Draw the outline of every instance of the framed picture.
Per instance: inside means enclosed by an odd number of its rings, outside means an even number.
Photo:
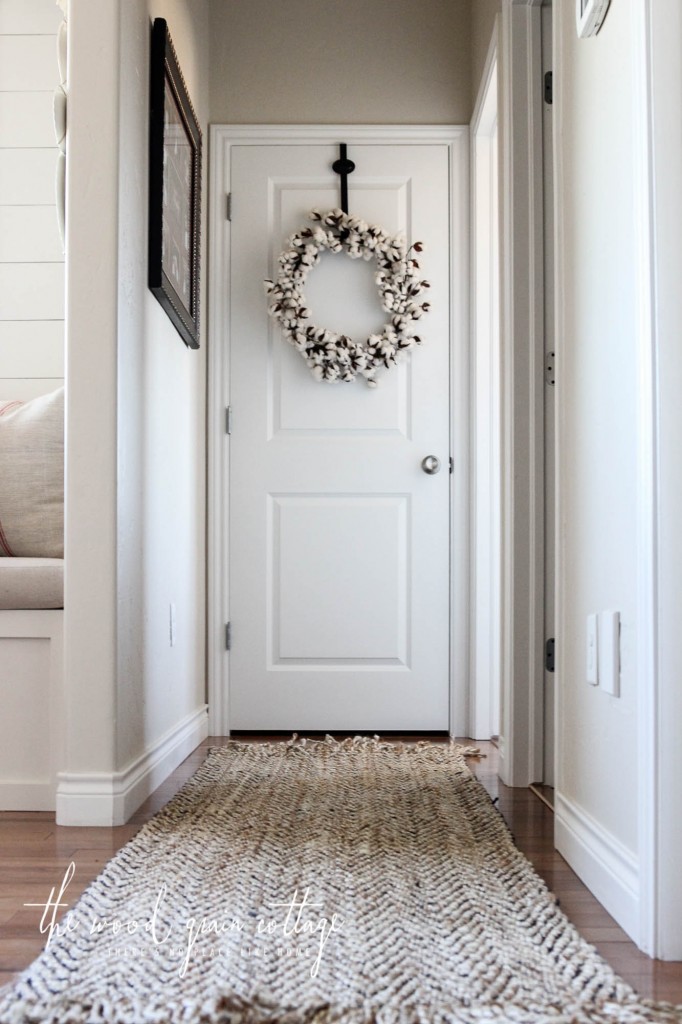
[[[609,7],[610,0],[575,0],[576,4],[576,21],[577,33],[579,37],[587,37],[595,35],[599,32]]]
[[[179,66],[166,21],[159,18],[154,21],[152,31],[150,81],[149,227],[148,286],[165,310],[184,341],[191,348],[199,348],[199,272],[201,161],[201,132]]]

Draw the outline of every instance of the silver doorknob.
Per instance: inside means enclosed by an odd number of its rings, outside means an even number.
[[[422,461],[421,466],[424,472],[430,475],[434,475],[438,473],[441,467],[440,460],[434,455],[428,455]]]

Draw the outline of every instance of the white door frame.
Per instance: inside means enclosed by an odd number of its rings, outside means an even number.
[[[543,777],[544,624],[544,374],[542,90],[541,85],[541,0],[503,0],[499,45],[501,182],[502,258],[501,306],[502,355],[502,717],[500,739],[500,776],[507,785],[525,787]]]
[[[499,732],[501,649],[501,512],[500,350],[499,296],[500,287],[499,237],[498,82],[497,69],[499,16],[495,22],[471,123],[471,198],[472,218],[471,241],[471,496],[472,508],[471,531],[471,628],[469,736],[476,739],[488,739]]]
[[[451,572],[450,727],[452,735],[464,735],[467,728],[469,632],[469,408],[468,265],[469,243],[468,204],[469,126],[350,126],[212,125],[210,130],[208,318],[209,324],[208,382],[208,584],[207,653],[209,728],[212,735],[228,735],[228,705],[229,660],[225,647],[225,625],[229,620],[229,540],[227,519],[229,468],[229,449],[225,426],[226,407],[230,404],[229,331],[228,309],[230,270],[229,225],[225,195],[231,192],[230,153],[232,145],[304,145],[344,141],[350,146],[371,142],[397,145],[438,143],[448,145],[450,157],[450,242],[451,266],[450,331],[451,361],[451,453],[455,464],[451,479],[451,565],[457,566],[457,572]]]
[[[635,168],[638,253],[638,475],[637,498],[638,526],[638,710],[640,914],[640,947],[652,956],[668,960],[682,960],[682,880],[679,869],[682,843],[679,827],[679,808],[682,801],[682,748],[679,742],[679,723],[682,716],[682,691],[679,684],[679,624],[682,617],[682,596],[679,585],[682,550],[679,527],[682,510],[682,465],[678,442],[682,421],[679,398],[680,367],[679,325],[682,306],[679,283],[682,266],[682,246],[679,230],[682,153],[678,128],[681,111],[679,47],[682,13],[678,0],[646,0],[633,6]]]

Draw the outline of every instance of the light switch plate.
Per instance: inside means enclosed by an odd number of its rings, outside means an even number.
[[[596,614],[589,614],[587,618],[586,651],[586,676],[588,684],[598,686],[599,680],[598,641],[599,637],[598,630],[598,619]]]
[[[599,639],[598,668],[599,685],[604,692],[615,697],[620,697],[620,616],[618,611],[609,610],[599,613],[598,630]]]

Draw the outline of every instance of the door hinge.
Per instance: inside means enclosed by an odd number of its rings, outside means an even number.
[[[231,633],[231,624],[232,623],[228,622],[225,627],[225,647],[227,651],[231,651],[231,644],[232,640]]]
[[[226,407],[225,427],[225,431],[227,435],[231,435],[232,431],[232,413],[231,406]]]
[[[555,352],[545,352],[545,383],[549,385],[554,386],[556,382],[555,371]]]
[[[226,197],[226,219],[231,222],[232,216],[232,194],[227,192]]]
[[[555,638],[550,638],[546,641],[545,650],[545,670],[552,673],[555,671]]]
[[[450,456],[449,461],[449,473],[453,475],[454,469],[454,460],[452,456]]]
[[[547,71],[544,76],[544,102],[550,105],[553,103],[553,71]]]

